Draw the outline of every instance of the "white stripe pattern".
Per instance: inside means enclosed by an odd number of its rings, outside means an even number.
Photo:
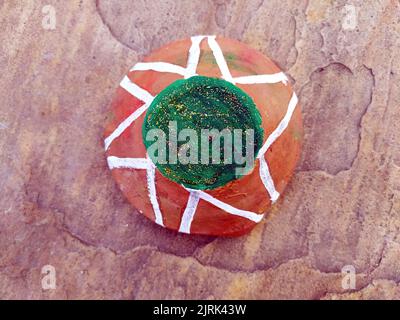
[[[196,72],[199,61],[200,55],[200,45],[201,41],[207,36],[193,36],[195,37],[191,37],[192,44],[190,49],[189,50],[188,60],[186,69],[184,77],[186,79],[196,75]]]
[[[271,200],[273,203],[277,201],[280,195],[280,193],[275,189],[275,185],[270,173],[268,165],[264,157],[262,157],[258,160],[260,160],[260,170],[259,174],[262,181],[266,189],[270,196]]]
[[[180,232],[190,234],[191,225],[197,208],[198,203],[200,199],[199,194],[197,190],[191,190],[190,193],[186,207],[182,217],[179,229]]]
[[[156,193],[155,176],[155,166],[152,162],[151,160],[148,161],[147,172],[147,183],[150,200],[151,204],[152,204],[155,215],[155,222],[160,225],[164,226],[162,213],[161,213]]]
[[[296,94],[293,92],[292,96],[289,102],[286,114],[277,127],[270,135],[260,150],[257,158],[261,158],[267,151],[270,147],[282,134],[287,127],[291,119],[296,107],[298,103],[298,99]]]
[[[208,39],[208,43],[212,51],[220,70],[224,79],[229,82],[234,83],[234,81],[230,72],[226,61],[222,51],[216,40],[216,36],[209,36]]]
[[[285,85],[289,84],[288,83],[288,79],[286,75],[282,72],[278,72],[280,73],[270,74],[255,75],[249,76],[236,77],[232,80],[236,83],[243,84],[262,84],[266,83],[270,84],[282,82]]]
[[[186,72],[186,69],[180,66],[174,64],[163,62],[146,62],[144,63],[138,63],[129,71],[146,71],[151,70],[159,72],[163,72],[174,73],[184,76],[185,76]]]
[[[223,53],[219,45],[216,40],[216,36],[195,36],[191,38],[192,44],[189,50],[188,59],[186,68],[174,64],[163,62],[155,62],[137,63],[130,71],[142,71],[151,70],[159,72],[166,72],[179,74],[186,79],[196,75],[197,68],[201,54],[200,45],[203,39],[207,38],[209,47],[212,51],[222,75],[222,78],[232,83],[247,84],[277,83],[281,82],[286,86],[288,82],[288,77],[282,72],[272,74],[254,75],[237,77],[233,78],[229,69]],[[187,204],[181,220],[179,231],[185,233],[190,233],[191,226],[200,199],[204,200],[230,214],[246,218],[257,223],[261,221],[264,215],[236,208],[215,198],[209,194],[200,190],[187,189],[190,193]],[[286,114],[278,126],[267,139],[265,143],[260,150],[258,156],[260,163],[260,177],[273,203],[281,196],[276,190],[265,158],[265,154],[270,147],[279,137],[287,127],[290,121],[298,102],[297,96],[293,92]],[[156,195],[155,172],[156,168],[152,161],[148,158],[121,158],[110,156],[107,160],[110,169],[120,168],[143,169],[147,170],[147,180],[149,196],[155,215],[155,222],[160,225],[164,226],[163,218]],[[151,94],[142,88],[135,84],[126,76],[119,85],[123,88],[143,102],[144,104],[123,121],[119,125],[110,136],[105,139],[105,148],[107,150],[112,142],[119,136],[138,118],[145,112],[152,102],[154,98]]]
[[[163,217],[159,205],[156,193],[155,174],[155,170],[156,168],[152,161],[148,158],[121,158],[113,156],[109,156],[107,159],[108,164],[110,169],[124,168],[125,169],[142,169],[147,171],[147,185],[151,204],[152,204],[155,215],[155,222],[160,225],[164,227],[163,221]]]
[[[196,191],[201,199],[202,199],[225,211],[230,214],[243,217],[248,219],[257,223],[261,221],[264,215],[262,214],[257,214],[253,212],[238,209],[230,205],[215,198],[209,194],[203,191],[198,190],[188,189],[190,191]]]
[[[113,156],[109,156],[107,159],[108,165],[111,170],[113,169],[120,168],[141,169],[147,169],[149,165],[149,160],[145,158],[121,158]]]
[[[149,92],[135,84],[126,76],[125,76],[119,85],[131,94],[140,100],[150,105],[154,98]]]
[[[120,123],[116,129],[105,139],[105,150],[107,151],[113,141],[123,133],[130,125],[146,111],[149,106],[149,104],[145,104],[133,112],[130,116]]]
[[[261,148],[257,157],[260,161],[260,177],[265,187],[268,192],[273,203],[277,201],[280,195],[278,191],[276,190],[274,182],[272,178],[269,170],[268,165],[265,159],[265,154],[270,147],[282,134],[287,127],[290,121],[296,107],[298,103],[298,99],[294,91],[289,102],[286,114],[277,127],[270,135],[267,139],[262,148]]]
[[[145,112],[150,105],[154,98],[149,92],[135,84],[134,84],[126,75],[122,81],[121,80],[120,86],[130,93],[133,96],[146,103],[136,110],[127,118],[121,122],[118,126],[104,141],[105,145],[105,150],[107,151],[112,142],[118,137],[138,118]]]

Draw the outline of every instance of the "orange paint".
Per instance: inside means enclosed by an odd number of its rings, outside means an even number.
[[[300,155],[303,132],[300,106],[297,107],[287,128],[266,153],[265,156],[277,191],[282,194],[292,175]],[[259,160],[256,160],[255,166],[251,173],[222,187],[206,192],[219,200],[239,209],[259,213],[265,213],[271,206],[270,197],[263,184],[259,174]],[[236,84],[252,98],[260,111],[264,133],[264,143],[285,115],[293,92],[290,86],[281,82],[272,84]],[[245,233],[252,229],[256,223],[248,219],[230,214],[203,200],[200,200],[191,225],[190,233],[220,236],[237,236]],[[233,77],[279,73],[280,69],[269,58],[237,41],[218,37],[216,39],[221,48]],[[189,192],[179,185],[169,180],[157,172],[156,177],[157,198],[163,217],[165,227],[177,231],[188,200]],[[146,180],[146,171],[133,169],[113,169],[113,176],[128,200],[149,219],[156,220],[149,198]],[[107,156],[134,158],[146,158],[146,151],[142,141],[142,125],[145,112],[113,142],[107,152]],[[105,137],[109,136],[123,120],[127,118],[131,113],[142,106],[143,102],[134,97],[123,89],[119,88],[112,103],[112,115],[105,131]],[[133,71],[127,75],[133,82],[155,96],[167,86],[183,76],[173,73],[150,71]],[[185,68],[191,43],[190,39],[174,42],[152,53],[144,62],[168,62]],[[221,77],[221,72],[205,39],[200,44],[201,53],[197,70],[197,74],[212,77]]]

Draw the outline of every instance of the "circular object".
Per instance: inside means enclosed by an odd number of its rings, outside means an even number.
[[[223,161],[224,149],[224,144],[220,142],[217,154],[221,156],[218,163],[212,163],[212,144],[208,143],[203,149],[198,147],[200,137],[205,130],[218,130],[218,132],[228,129],[231,140],[231,133],[235,130],[241,130],[242,141],[245,141],[245,133],[248,128],[255,132],[252,154],[257,154],[262,145],[263,139],[263,130],[261,126],[261,116],[253,101],[244,91],[225,80],[200,76],[194,76],[186,80],[177,80],[166,88],[155,98],[147,111],[143,126],[143,141],[148,151],[154,143],[154,139],[144,139],[150,132],[157,133],[159,129],[165,134],[166,144],[170,145],[172,139],[176,132],[184,132],[181,130],[193,130],[196,142],[196,154],[192,155],[194,160],[190,165],[184,161],[165,161],[170,158],[170,148],[165,148],[164,161],[160,162],[157,155],[149,152],[149,157],[164,176],[188,188],[204,190],[209,189],[214,189],[240,177],[236,173],[238,168],[245,168],[245,164],[239,164],[233,161],[228,164]],[[186,138],[176,142],[177,146],[171,153],[182,149],[187,143]],[[207,153],[208,157],[205,161],[200,161],[202,152]],[[242,155],[246,153],[246,144],[242,143],[241,148]],[[175,130],[171,130],[171,124],[176,126]]]
[[[121,82],[111,106],[111,111],[105,133],[105,146],[108,164],[118,185],[131,204],[148,218],[167,228],[186,233],[219,236],[237,236],[246,233],[262,220],[264,213],[280,196],[292,175],[300,154],[303,133],[301,113],[297,97],[292,90],[284,73],[269,59],[257,51],[235,40],[212,36],[196,36],[189,39],[177,41],[154,52],[142,62],[135,65]],[[205,129],[250,129],[254,131],[252,150],[255,158],[242,175],[236,173],[237,166],[225,163],[207,164],[159,163],[160,152],[153,154],[147,136],[151,130],[163,128],[163,133],[175,121],[177,134],[184,128],[190,129],[198,135]],[[178,155],[187,155],[184,142],[172,140],[172,135],[166,134],[167,150],[165,155],[168,161],[170,148],[175,142]],[[189,152],[194,155],[200,156],[200,152]],[[206,148],[208,152],[208,159],[212,149]],[[243,145],[237,149],[243,151]]]

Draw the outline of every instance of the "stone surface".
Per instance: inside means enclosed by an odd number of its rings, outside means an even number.
[[[157,6],[145,1],[32,1],[1,1],[0,103],[0,298],[108,298],[112,299],[181,298],[241,298],[258,299],[279,298],[340,299],[399,298],[400,266],[400,140],[400,92],[398,85],[400,74],[400,5],[398,1],[276,1],[251,0],[247,1],[162,1]],[[117,188],[106,166],[102,143],[102,134],[111,98],[121,78],[134,63],[154,49],[177,38],[189,37],[194,34],[219,34],[240,40],[258,49],[272,58],[290,75],[303,107],[306,134],[302,161],[284,196],[272,209],[264,221],[249,234],[238,239],[218,239],[180,235],[161,229],[134,211]],[[55,290],[43,290],[41,269],[46,265],[55,266],[57,283]],[[348,291],[342,288],[342,268],[353,264],[357,273],[356,289]],[[57,17],[56,30],[46,30],[42,27],[43,5],[54,5]],[[352,9],[346,6],[353,5],[357,13],[356,21],[351,20]]]

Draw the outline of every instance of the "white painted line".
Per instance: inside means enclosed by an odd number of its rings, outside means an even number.
[[[207,193],[203,191],[198,190],[188,189],[190,191],[197,191],[199,195],[200,199],[202,199],[208,202],[221,209],[230,214],[243,217],[248,219],[257,223],[261,221],[264,215],[262,214],[257,214],[253,212],[238,209],[230,205],[215,198]]]
[[[184,76],[185,76],[186,72],[186,69],[180,66],[174,64],[163,62],[146,62],[144,63],[138,63],[129,71],[146,71],[151,70],[159,72],[163,72],[174,73]]]
[[[109,150],[108,149],[112,142],[124,132],[130,125],[146,111],[149,106],[147,103],[142,106],[133,112],[130,116],[120,123],[116,129],[106,138],[104,142],[105,144],[105,150]]]
[[[148,91],[140,87],[131,81],[128,77],[129,76],[125,76],[119,85],[131,94],[140,100],[150,105],[154,98]]]
[[[150,201],[153,207],[153,208],[155,215],[155,222],[160,225],[164,227],[163,221],[163,217],[161,212],[160,209],[156,194],[155,173],[155,165],[150,161],[152,160],[148,159],[147,176],[147,183]]]
[[[288,79],[286,75],[282,72],[274,74],[272,74],[255,75],[238,77],[233,78],[234,83],[247,84],[261,84],[265,83],[270,84],[282,82],[283,84],[287,85],[288,81]]]
[[[190,230],[191,226],[197,207],[200,198],[198,192],[196,191],[190,191],[190,194],[188,200],[187,205],[183,214],[180,226],[179,231],[185,233],[190,234]]]
[[[216,36],[209,36],[208,39],[208,43],[212,51],[220,70],[222,74],[222,77],[227,81],[234,83],[234,79],[233,79],[228,67],[228,66],[223,53],[221,49],[216,40]]]
[[[111,170],[113,169],[120,168],[142,169],[147,169],[149,164],[149,163],[148,159],[144,158],[121,158],[113,156],[109,156],[107,159],[108,165]]]
[[[295,93],[293,92],[292,96],[288,105],[288,108],[286,114],[277,127],[270,135],[267,139],[265,143],[260,150],[257,157],[260,158],[264,156],[264,155],[270,147],[282,134],[287,127],[291,119],[296,107],[298,103],[298,99]]]
[[[276,191],[275,187],[274,182],[270,174],[269,168],[264,156],[260,158],[260,167],[259,171],[260,177],[266,189],[270,196],[270,198],[273,203],[277,201],[280,195],[278,191]]]
[[[188,54],[188,60],[186,70],[184,75],[185,79],[189,78],[196,75],[196,72],[199,61],[200,55],[200,45],[201,41],[207,36],[193,36],[195,37],[191,37],[192,44]]]
[[[201,53],[200,48],[201,41],[207,37],[209,45],[212,51],[222,75],[224,79],[232,83],[248,84],[269,83],[276,83],[283,82],[286,86],[289,80],[283,72],[272,74],[245,76],[233,78],[228,67],[226,60],[222,51],[216,40],[216,36],[195,36],[191,38],[192,44],[188,56],[187,68],[164,62],[158,62],[138,63],[130,71],[140,71],[153,70],[159,72],[168,72],[182,75],[186,79],[196,75],[196,73]],[[187,189],[190,193],[180,226],[179,232],[190,233],[191,224],[195,214],[199,200],[202,199],[208,202],[230,214],[240,216],[255,222],[260,222],[265,215],[235,208],[213,197],[204,191]],[[110,169],[120,168],[147,169],[147,182],[150,201],[154,209],[156,223],[164,227],[162,212],[161,213],[156,193],[155,171],[156,167],[149,158],[120,158],[111,156],[107,159]],[[264,156],[268,149],[279,137],[287,127],[290,121],[298,102],[297,96],[293,92],[286,114],[277,127],[271,134],[259,152],[258,157],[260,160],[260,176],[265,187],[270,195],[272,201],[274,202],[279,198],[280,194],[276,190],[266,161]],[[121,87],[137,98],[145,103],[122,122],[119,125],[110,136],[105,139],[105,148],[108,149],[113,140],[119,136],[139,117],[145,112],[152,102],[154,98],[149,92],[135,84],[126,76],[121,83]]]

